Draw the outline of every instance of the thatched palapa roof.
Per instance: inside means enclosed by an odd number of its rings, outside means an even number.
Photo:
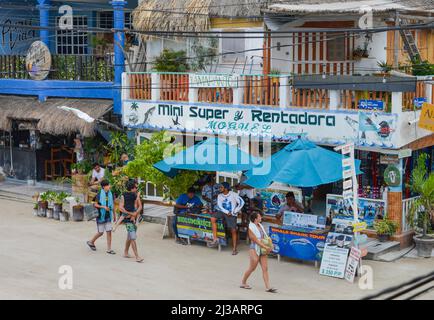
[[[86,137],[95,135],[95,123],[89,123],[81,119],[73,113],[57,108],[63,106],[79,109],[95,119],[101,118],[105,114],[111,109],[113,102],[110,100],[70,99],[49,99],[45,102],[39,102],[37,98],[17,96],[0,96],[0,130],[10,131],[12,127],[12,120],[31,121],[37,122],[37,129],[42,133],[46,133],[54,135],[67,135],[79,133]]]
[[[264,10],[266,13],[285,14],[326,14],[330,13],[347,14],[355,14],[360,13],[362,9],[369,7],[374,12],[380,13],[393,11],[414,12],[434,12],[434,0],[276,0],[274,4],[272,4]]]
[[[144,0],[133,12],[134,29],[144,31],[180,31],[201,32],[209,30],[211,24],[209,19],[219,17],[242,18],[256,18],[261,16],[261,9],[265,8],[272,1],[262,0]]]

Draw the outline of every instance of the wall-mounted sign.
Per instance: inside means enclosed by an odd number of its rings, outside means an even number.
[[[215,74],[191,74],[190,77],[190,84],[189,84],[191,88],[234,88],[238,87],[238,75],[234,74],[221,74],[223,75]]]
[[[423,106],[420,117],[419,123],[419,127],[434,132],[434,105],[432,104],[425,103]]]
[[[384,109],[384,102],[381,100],[371,100],[361,99],[363,100],[359,100],[358,107],[359,109],[364,110],[376,110],[383,111]]]
[[[407,158],[412,156],[412,149],[401,149],[403,150],[399,150],[398,157],[400,159]]]
[[[397,167],[393,165],[389,165],[386,169],[384,173],[384,180],[387,185],[393,187],[397,187],[401,185],[401,173],[400,171]]]
[[[384,164],[388,165],[391,164],[395,164],[399,163],[399,156],[397,155],[381,155],[380,158],[380,164]]]
[[[336,145],[350,142],[365,146],[377,146],[385,148],[395,148],[399,138],[397,131],[397,115],[364,111],[359,113],[349,112],[335,112],[314,110],[282,109],[267,107],[245,106],[201,105],[170,102],[166,103],[134,101],[129,100],[123,102],[123,122],[125,126],[135,129],[166,130],[207,134],[214,134],[259,137],[257,138],[267,137],[277,139],[281,139],[291,135],[303,133],[307,135],[311,141],[321,144],[331,144]]]
[[[419,108],[419,109],[423,107],[423,104],[427,102],[427,98],[425,97],[417,97],[419,98],[414,98],[413,103],[415,108]]]
[[[33,80],[42,80],[46,79],[49,74],[51,67],[52,62],[51,55],[49,49],[46,44],[41,41],[35,41],[30,47],[27,53],[26,58],[26,69]]]

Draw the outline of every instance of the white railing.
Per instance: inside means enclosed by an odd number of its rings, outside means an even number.
[[[146,182],[146,186],[144,189],[144,193],[143,195],[145,200],[163,202],[164,198],[163,193],[163,188],[158,188],[157,185],[156,185],[151,182]]]
[[[411,230],[411,225],[408,221],[407,218],[412,206],[416,199],[420,198],[418,197],[414,197],[412,198],[406,199],[402,201],[402,230],[403,232]],[[414,218],[416,223],[417,220],[417,213]]]
[[[338,75],[352,75],[354,72],[354,60],[345,60],[341,61],[293,61],[291,64],[291,72],[294,74],[317,74]]]

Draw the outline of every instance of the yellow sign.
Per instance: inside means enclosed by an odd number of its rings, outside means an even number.
[[[434,105],[425,103],[423,106],[419,122],[419,127],[424,129],[429,130],[434,132]]]
[[[355,233],[363,231],[367,229],[367,223],[365,222],[361,222],[357,223],[354,223],[353,226],[353,232],[355,232]]]

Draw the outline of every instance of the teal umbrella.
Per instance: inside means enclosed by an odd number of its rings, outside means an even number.
[[[153,165],[154,167],[169,176],[174,177],[180,170],[211,171],[214,172],[230,172],[245,171],[251,169],[262,161],[258,158],[254,157],[236,147],[229,145],[225,141],[215,138],[210,138],[197,144],[159,162]]]
[[[264,169],[259,170],[255,168],[246,172],[247,179],[245,183],[256,188],[267,188],[274,182],[278,182],[299,187],[312,187],[333,182],[338,181],[343,179],[342,154],[327,150],[307,140],[302,139],[298,139],[267,159],[261,165]],[[360,160],[356,160],[356,172],[360,175]]]

